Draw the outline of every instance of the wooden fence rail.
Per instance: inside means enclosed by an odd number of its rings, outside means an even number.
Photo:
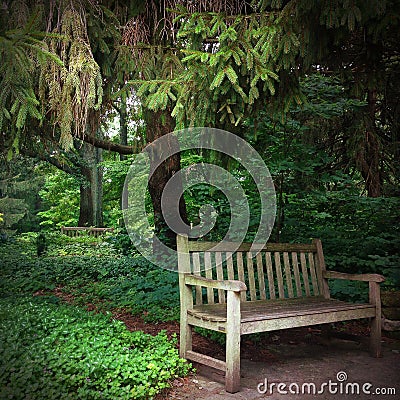
[[[107,232],[113,232],[114,228],[107,228],[85,227],[67,227],[63,226],[62,228],[61,226],[61,233],[71,237],[81,236],[83,234],[88,234],[86,235],[97,237]]]

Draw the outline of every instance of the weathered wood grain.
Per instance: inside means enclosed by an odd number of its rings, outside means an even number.
[[[324,278],[333,279],[338,279],[353,280],[357,281],[374,282],[380,283],[385,281],[385,279],[382,275],[376,274],[352,274],[344,273],[333,271],[325,271],[323,272],[323,276]]]
[[[260,297],[261,300],[266,300],[265,280],[263,264],[262,259],[262,254],[260,251],[256,256],[257,268],[258,282]]]
[[[249,284],[250,296],[250,300],[253,301],[257,300],[256,291],[254,268],[252,254],[251,252],[247,252],[247,268]]]
[[[186,274],[184,277],[184,281],[186,285],[196,285],[212,289],[227,290],[236,292],[245,291],[247,288],[243,282],[235,280],[231,281],[232,280],[225,280],[221,281],[194,275]],[[207,303],[210,304],[215,304],[213,303]]]
[[[188,241],[187,235],[178,235],[177,239],[179,279],[181,302],[181,320],[180,356],[225,371],[225,387],[228,392],[234,393],[240,389],[240,336],[246,334],[363,318],[369,318],[371,322],[370,351],[373,356],[377,357],[381,356],[381,322],[380,283],[384,281],[384,277],[377,274],[349,274],[326,270],[321,241],[317,239],[311,244],[268,244],[257,248],[247,243],[212,243]],[[204,328],[226,333],[226,362],[192,351],[192,326]],[[328,279],[345,279],[369,282],[369,304],[355,304],[341,301],[330,298]],[[206,288],[207,296],[207,304],[202,297],[202,288]],[[193,301],[193,287],[195,295],[195,305]],[[213,297],[215,289],[219,296]],[[222,262],[225,255],[226,261]]]

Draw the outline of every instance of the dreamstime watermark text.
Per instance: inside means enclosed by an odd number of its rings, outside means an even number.
[[[257,386],[257,391],[261,394],[265,394],[269,395],[276,394],[286,395],[284,394],[312,395],[329,394],[352,395],[389,395],[396,396],[396,388],[392,387],[375,387],[369,382],[364,382],[364,383],[348,381],[347,373],[343,371],[339,371],[336,375],[336,379],[334,380],[330,379],[326,382],[319,384],[312,382],[298,383],[294,382],[290,383],[278,382],[268,382],[268,378],[264,378],[264,382],[260,382]]]

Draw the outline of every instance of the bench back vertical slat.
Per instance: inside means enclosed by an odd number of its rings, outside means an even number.
[[[217,280],[224,280],[223,268],[222,263],[222,257],[221,252],[216,252],[215,255],[215,260],[217,276]],[[225,294],[224,290],[220,290],[222,289],[218,290],[218,295],[219,303],[225,303]]]
[[[309,278],[307,268],[305,253],[304,252],[300,252],[300,258],[302,274],[303,282],[304,287],[306,296],[311,296],[310,288],[309,283]]]
[[[201,255],[197,252],[193,253],[192,253],[193,273],[194,275],[201,276],[200,256]],[[203,303],[202,298],[202,288],[198,286],[196,286],[195,290],[196,304],[200,305]]]
[[[289,261],[289,257],[288,252],[284,252],[283,255],[283,256],[285,271],[286,284],[288,292],[288,296],[289,298],[293,298],[294,296],[292,280],[292,276]]]
[[[312,286],[313,290],[313,295],[319,295],[319,290],[318,285],[315,268],[314,259],[314,254],[312,253],[308,253],[309,267],[311,275]]]
[[[271,299],[276,299],[274,280],[275,282],[272,264],[271,253],[266,251],[265,255],[267,271],[268,284],[269,292],[269,298]]]
[[[233,254],[230,252],[226,252],[227,269],[228,277],[229,280],[234,280],[235,278],[234,271],[233,258]]]
[[[265,280],[263,263],[262,258],[262,253],[260,252],[256,254],[257,270],[259,289],[260,299],[264,300],[266,299]]]
[[[296,289],[296,293],[297,297],[301,297],[302,295],[302,289],[301,285],[299,269],[297,253],[296,252],[292,252],[292,262],[294,274]]]
[[[238,276],[238,280],[245,282],[244,272],[243,261],[242,252],[238,252],[237,255],[237,262]],[[243,291],[240,293],[241,297],[241,301],[246,301],[246,292]]]
[[[280,253],[278,252],[274,252],[275,268],[277,278],[278,288],[279,298],[285,298],[285,294],[284,290],[283,279],[281,264]]]
[[[322,272],[320,268],[320,265],[317,252],[313,256],[316,274],[316,277],[319,289],[319,294],[324,296],[325,298],[324,288],[323,280],[324,282],[324,280],[322,276]]]
[[[256,291],[255,278],[254,273],[254,269],[253,260],[251,252],[247,252],[247,264],[248,280],[249,284],[250,296],[251,301],[253,301],[257,300]]]
[[[206,278],[211,279],[213,279],[213,271],[211,261],[211,253],[209,252],[205,252],[204,255],[204,262],[205,268]],[[214,289],[210,288],[207,288],[207,303],[210,304],[214,304]]]

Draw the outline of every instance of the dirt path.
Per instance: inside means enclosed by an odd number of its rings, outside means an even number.
[[[323,336],[318,328],[298,328],[242,338],[241,351],[241,391],[234,394],[228,394],[224,389],[224,376],[222,372],[200,365],[193,365],[197,370],[195,374],[183,379],[175,379],[172,388],[157,397],[157,400],[205,399],[210,400],[237,399],[247,400],[270,399],[300,400],[319,399],[323,400],[350,399],[364,400],[375,399],[400,399],[400,339],[383,337],[383,357],[378,359],[370,357],[367,351],[369,334],[366,322],[354,321],[343,325],[339,324],[334,329],[330,338]],[[129,330],[140,330],[154,335],[164,329],[169,336],[179,335],[179,322],[146,323],[140,316],[133,316],[130,312],[119,309],[113,311],[113,318],[123,321]],[[223,360],[225,356],[224,346],[195,333],[193,339],[194,350]],[[57,295],[65,301],[74,302],[60,291]],[[88,311],[98,312],[96,305],[87,304]],[[379,390],[386,394],[378,394]]]
[[[253,400],[258,399],[295,399],[299,400],[320,399],[400,399],[400,341],[388,341],[383,344],[383,357],[379,359],[372,358],[365,350],[365,344],[336,339],[332,339],[328,342],[287,344],[283,343],[270,346],[270,352],[275,357],[268,357],[263,361],[252,361],[242,357],[242,390],[235,394],[229,394],[224,391],[224,381],[222,373],[203,366],[199,367],[197,373],[182,385],[171,390],[164,398],[173,399],[206,399],[210,400],[237,399]],[[393,388],[397,393],[383,395],[371,394],[381,389]],[[279,394],[277,388],[278,383],[287,385],[281,388],[287,394]],[[313,394],[313,383],[317,391],[324,391],[320,394]],[[361,394],[351,394],[353,390],[357,393],[357,385]],[[295,393],[298,389],[300,394],[291,394],[289,389]],[[331,388],[327,385],[332,381]],[[333,394],[336,387],[337,393]]]
[[[319,399],[323,400],[350,399],[360,400],[379,399],[400,399],[400,340],[383,336],[383,358],[376,359],[369,356],[368,349],[369,330],[366,321],[356,321],[336,325],[328,338],[317,328],[299,328],[242,338],[241,359],[242,391],[229,395],[224,389],[224,376],[222,372],[195,363],[196,373],[186,379],[177,379],[170,390],[158,397],[157,400],[171,399],[182,400],[212,400],[235,399],[249,400],[268,399],[302,400]],[[155,323],[145,323],[139,316],[133,316],[129,313],[120,313],[113,316],[123,321],[131,331],[139,329],[151,334],[156,334],[161,330],[166,330],[169,336],[175,334],[179,336],[179,322]],[[193,349],[223,360],[225,356],[224,346],[195,333],[193,339]],[[282,389],[278,392],[278,383]]]

